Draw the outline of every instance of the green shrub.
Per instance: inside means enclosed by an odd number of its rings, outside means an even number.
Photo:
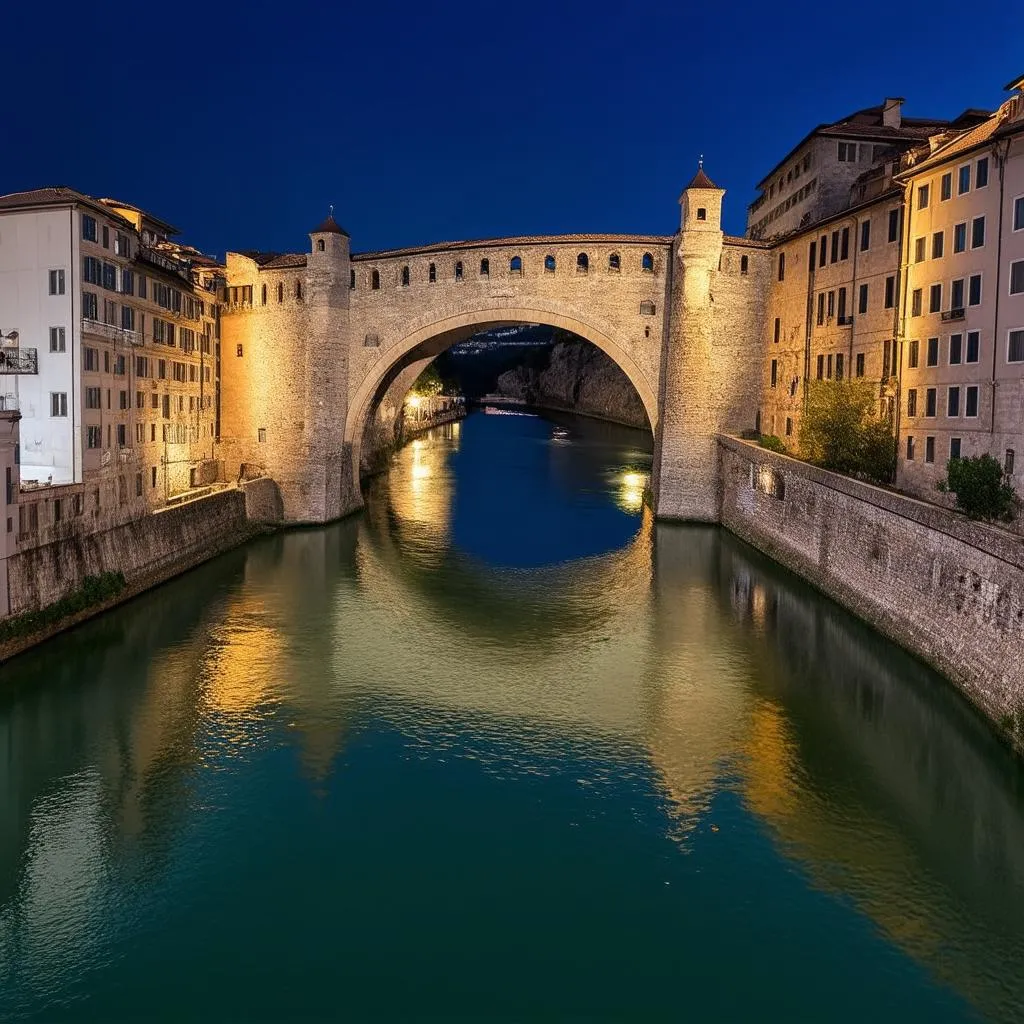
[[[894,477],[896,462],[896,441],[890,421],[879,414],[878,386],[867,380],[813,381],[808,389],[808,403],[801,421],[799,438],[801,455],[809,461],[826,469],[863,478],[876,483],[890,483]]]
[[[979,456],[950,459],[947,464],[946,477],[937,484],[941,492],[955,494],[955,507],[972,519],[1009,522],[1015,518],[1018,510],[1018,498],[1012,485],[1005,479],[1001,463],[989,454]]]
[[[775,435],[761,435],[758,440],[759,446],[767,450],[783,454],[787,454],[788,450],[785,444],[781,438]]]
[[[62,620],[88,608],[102,603],[118,595],[125,589],[126,583],[123,573],[119,572],[105,572],[97,576],[86,576],[80,587],[54,603],[37,611],[28,612],[0,621],[0,642],[36,633],[56,624]]]

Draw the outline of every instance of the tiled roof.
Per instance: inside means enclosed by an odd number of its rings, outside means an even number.
[[[632,244],[656,246],[666,246],[672,243],[672,236],[587,234],[520,236],[513,237],[441,242],[406,248],[352,254],[353,261],[365,261],[396,257],[443,252],[453,250],[468,250],[485,248],[577,244],[608,244],[615,245]]]
[[[688,189],[718,189],[714,182],[708,177],[703,168],[703,163],[701,160],[696,174],[686,187]]]
[[[0,210],[10,210],[48,206],[85,205],[129,226],[129,222],[94,198],[65,186],[52,186],[0,196]]]
[[[242,250],[239,254],[253,261],[262,269],[283,269],[295,267],[302,267],[306,265],[307,258],[305,254],[284,254],[272,252],[263,252],[251,250]]]
[[[349,233],[338,224],[331,213],[317,228],[315,228],[313,233],[336,233],[348,237]]]
[[[1005,116],[1005,105],[999,112],[987,118],[984,122],[956,135],[937,147],[934,151],[924,154],[914,163],[909,163],[898,176],[907,177],[943,163],[980,146],[993,139],[1024,130],[1024,122],[1008,122]]]

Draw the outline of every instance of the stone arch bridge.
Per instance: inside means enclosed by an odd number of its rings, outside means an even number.
[[[331,216],[310,234],[310,250],[305,254],[228,253],[226,305],[222,323],[221,455],[229,474],[243,464],[258,466],[279,483],[288,522],[326,522],[360,506],[358,470],[365,429],[386,396],[405,392],[425,365],[449,346],[494,326],[525,323],[563,328],[596,345],[620,367],[641,397],[656,441],[652,493],[656,513],[662,517],[715,521],[719,516],[716,433],[753,427],[760,397],[764,307],[772,259],[763,243],[723,236],[720,226],[722,192],[700,171],[681,196],[681,227],[675,236],[619,235],[536,236],[436,244],[381,252],[351,254],[349,238]]]

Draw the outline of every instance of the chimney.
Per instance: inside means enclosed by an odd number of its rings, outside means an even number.
[[[898,97],[894,98],[890,97],[884,100],[882,115],[882,122],[884,126],[897,129],[901,127],[902,120],[901,115],[901,106],[905,99]]]

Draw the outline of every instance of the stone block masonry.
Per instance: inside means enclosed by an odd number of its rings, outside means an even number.
[[[1024,753],[1024,540],[1004,531],[979,525],[947,510],[833,474],[732,438],[718,439],[722,489],[721,521],[729,530],[801,576],[942,673],[978,708],[1015,747]]]

